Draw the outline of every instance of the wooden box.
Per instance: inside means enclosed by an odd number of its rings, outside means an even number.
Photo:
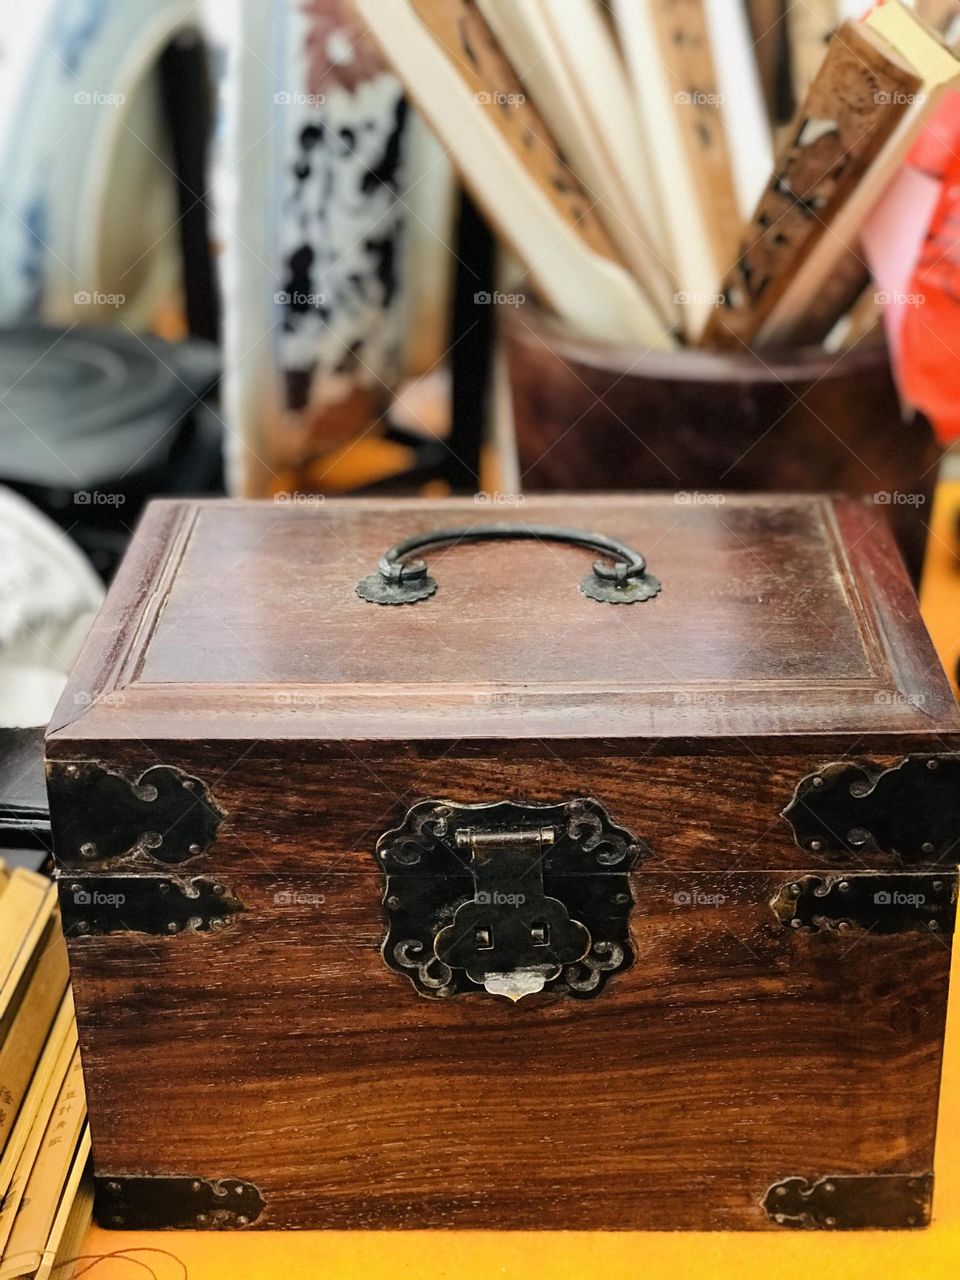
[[[928,1221],[960,833],[960,721],[890,535],[875,509],[847,499],[737,496],[703,501],[613,495],[540,498],[494,512],[473,502],[160,503],[149,509],[48,732],[48,785],[90,1109],[101,1223],[123,1227],[836,1228],[921,1226]]]

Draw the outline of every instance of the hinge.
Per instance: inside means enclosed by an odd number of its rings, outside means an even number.
[[[960,755],[911,756],[888,769],[870,762],[837,761],[802,779],[782,816],[790,823],[799,847],[812,852],[854,856],[885,854],[905,865],[956,863],[960,847]]]
[[[782,925],[798,929],[835,932],[868,931],[879,934],[927,932],[943,936],[952,934],[955,926],[957,883],[955,874],[936,876],[928,874],[841,874],[832,875],[806,874],[785,882],[771,901],[771,907]]]
[[[65,935],[69,938],[120,933],[164,935],[217,931],[229,926],[233,916],[245,909],[228,887],[220,882],[200,877],[183,879],[168,877],[123,875],[70,877],[58,876],[61,917]]]
[[[106,1174],[95,1177],[96,1218],[101,1226],[134,1230],[173,1229],[218,1229],[246,1227],[257,1220],[265,1207],[263,1196],[253,1183],[230,1178],[210,1179],[188,1176]]]
[[[812,1180],[801,1177],[790,1177],[772,1185],[763,1198],[762,1207],[772,1221],[785,1227],[845,1230],[872,1229],[905,1229],[927,1226],[930,1218],[933,1183],[933,1176],[930,1172],[913,1175],[831,1175]]]
[[[202,781],[174,767],[159,764],[146,770],[135,781],[95,761],[47,761],[46,765],[55,858],[61,867],[76,871],[107,860],[121,864],[153,863],[178,864],[197,856],[211,844],[225,815]]]

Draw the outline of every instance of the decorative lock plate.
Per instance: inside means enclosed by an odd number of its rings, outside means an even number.
[[[613,823],[603,806],[593,799],[581,799],[550,806],[514,804],[460,805],[431,799],[411,807],[401,827],[382,835],[375,854],[386,875],[384,903],[390,925],[382,950],[387,966],[408,978],[423,996],[440,999],[463,993],[486,991],[515,1001],[546,989],[584,998],[598,994],[611,976],[633,962],[627,920],[633,903],[628,872],[647,851],[629,832]]]
[[[173,865],[186,862],[203,852],[214,840],[225,814],[203,782],[173,766],[153,765],[137,777],[128,776],[93,760],[50,761],[45,765],[55,854],[59,867],[76,872],[108,861],[117,865]]]
[[[782,816],[791,824],[797,844],[803,849],[842,858],[884,855],[897,864],[908,866],[956,863],[960,845],[960,754],[909,756],[888,769],[870,761],[831,763],[802,779]]]
[[[230,926],[245,908],[227,885],[204,877],[183,878],[126,874],[122,875],[59,877],[59,901],[64,934],[71,939],[121,933],[172,936],[216,933]]]
[[[956,874],[822,874],[809,873],[784,883],[771,901],[771,906],[781,925],[802,931],[832,933],[866,932],[878,935],[916,932],[951,936],[955,928],[957,885]]]

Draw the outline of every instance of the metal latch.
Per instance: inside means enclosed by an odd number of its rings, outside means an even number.
[[[195,1175],[177,1176],[165,1175],[100,1173],[95,1179],[97,1220],[102,1226],[132,1230],[176,1229],[183,1230],[243,1228],[256,1221],[264,1211],[265,1203],[262,1193],[254,1183],[234,1178],[206,1178]]]
[[[813,1179],[805,1177],[789,1177],[773,1184],[763,1198],[762,1207],[772,1221],[784,1227],[847,1230],[916,1228],[927,1225],[930,1219],[933,1179],[932,1172],[913,1174],[833,1174]]]
[[[230,926],[245,908],[227,884],[204,877],[183,877],[148,875],[65,876],[58,876],[61,917],[65,935],[71,939],[121,933],[134,933],[164,936],[218,932]]]
[[[436,998],[483,990],[515,1001],[549,988],[580,996],[596,995],[610,976],[632,963],[627,920],[633,902],[628,873],[642,854],[641,845],[630,833],[615,825],[597,800],[581,799],[560,805],[462,805],[428,800],[412,807],[401,827],[386,833],[377,844],[377,857],[386,874],[384,901],[390,926],[382,949],[387,966],[409,977],[420,994]]]

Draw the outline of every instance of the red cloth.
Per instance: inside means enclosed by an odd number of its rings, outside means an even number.
[[[910,154],[909,163],[938,178],[942,185],[941,195],[916,267],[909,292],[922,298],[920,306],[908,308],[902,330],[899,381],[904,398],[926,414],[943,444],[960,438],[960,92],[949,93]]]

